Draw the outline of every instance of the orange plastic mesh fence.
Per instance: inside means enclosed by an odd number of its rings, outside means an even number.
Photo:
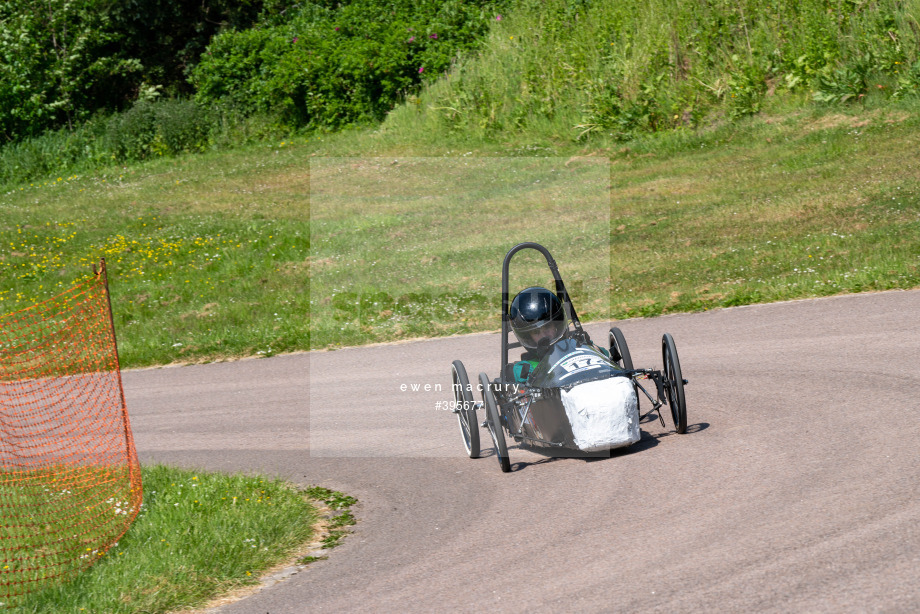
[[[126,532],[140,510],[142,495],[140,471],[124,399],[103,260],[93,279],[23,311],[0,316],[0,595],[9,598],[43,588],[56,579],[68,579],[100,558]]]

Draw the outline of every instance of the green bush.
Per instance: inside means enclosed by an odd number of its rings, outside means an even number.
[[[171,96],[192,95],[185,71],[195,63],[212,35],[224,28],[251,26],[263,8],[263,0],[202,0],[198,2],[175,2],[168,0],[133,0],[129,2],[113,2],[109,0],[21,0],[17,2],[0,2],[0,136],[4,142],[13,142],[64,126],[73,129],[99,112],[109,113],[129,108],[147,88],[158,87]],[[286,2],[275,0],[270,2],[272,10],[280,10]]]
[[[814,90],[813,97],[816,102],[829,103],[840,103],[858,100],[868,92],[869,86],[870,73],[875,65],[872,56],[868,54],[840,67],[828,66],[818,72],[814,81]]]
[[[760,112],[763,99],[767,89],[765,69],[755,63],[743,65],[728,76],[727,104],[729,117],[735,119]],[[738,56],[734,56],[733,60],[738,62]]]
[[[423,2],[358,0],[333,8],[309,3],[287,20],[244,31],[227,31],[214,38],[191,75],[199,103],[229,105],[247,114],[261,113],[276,114],[281,122],[293,127],[336,128],[351,124],[380,120],[408,93],[448,70],[457,53],[475,47],[495,18],[496,2],[428,1]]]
[[[72,126],[89,118],[101,99],[111,95],[119,81],[128,80],[141,69],[140,61],[111,53],[111,47],[118,44],[119,38],[111,32],[103,0],[43,1],[25,0],[17,3],[8,2],[0,3],[0,111],[0,134],[4,141],[12,141],[63,125]]]
[[[141,100],[126,112],[114,116],[106,122],[105,142],[106,150],[119,161],[140,160],[159,156],[202,151],[207,148],[213,118],[212,114],[198,106],[194,101],[173,100],[151,101]]]

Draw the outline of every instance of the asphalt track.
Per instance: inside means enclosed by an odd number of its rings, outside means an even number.
[[[449,362],[462,358],[473,380],[483,370],[494,376],[499,362],[497,333],[218,364],[124,372],[123,380],[136,441],[143,463],[160,462],[201,469],[264,472],[297,482],[337,488],[358,497],[356,531],[325,560],[264,591],[220,609],[221,614],[369,611],[615,612],[920,612],[920,291],[856,295],[620,322],[637,366],[660,367],[660,336],[667,331],[674,335],[686,379],[690,433],[678,436],[655,420],[642,423],[643,440],[610,459],[553,459],[511,447],[512,473],[502,474],[494,457],[470,460],[464,456],[455,417],[435,404],[450,399]],[[606,339],[606,324],[588,327],[595,339]],[[485,455],[491,452],[486,430],[481,431]],[[426,382],[443,390],[424,392]]]

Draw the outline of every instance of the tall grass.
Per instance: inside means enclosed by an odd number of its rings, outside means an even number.
[[[521,0],[509,15],[496,22],[480,55],[464,59],[452,73],[394,111],[382,127],[383,133],[412,142],[434,143],[455,140],[476,143],[511,141],[544,146],[592,140],[598,143],[625,141],[644,133],[685,128],[756,114],[777,104],[839,103],[860,101],[872,91],[896,98],[915,95],[920,84],[920,2],[892,0],[864,3],[836,0],[711,0],[700,2],[627,0],[595,3],[578,0]]]
[[[204,107],[190,100],[163,99],[141,100],[125,112],[107,116],[99,116],[72,129],[49,131],[39,136],[4,146],[0,151],[0,185],[12,186],[37,181],[50,176],[92,172],[114,165],[179,156],[183,154],[234,149],[252,144],[282,140],[295,131],[282,125],[277,118],[266,114],[246,116],[230,107]]]

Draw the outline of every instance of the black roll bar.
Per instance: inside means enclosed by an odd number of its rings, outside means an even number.
[[[555,261],[548,250],[543,246],[534,242],[523,242],[513,247],[506,255],[503,262],[502,273],[502,323],[500,380],[504,380],[505,367],[508,363],[508,350],[512,348],[521,347],[519,342],[508,343],[508,335],[511,331],[510,324],[509,268],[512,257],[518,252],[524,249],[533,249],[540,252],[545,258],[555,281],[555,292],[562,302],[567,316],[572,322],[580,339],[584,342],[590,341],[581,325],[569,295],[566,290]]]

